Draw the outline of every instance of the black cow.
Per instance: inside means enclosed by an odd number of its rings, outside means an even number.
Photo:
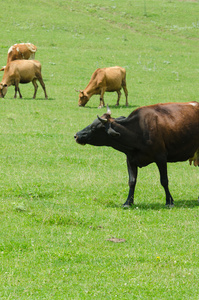
[[[172,103],[158,104],[140,107],[132,112],[127,118],[121,117],[115,119],[111,117],[111,113],[109,109],[102,117],[98,117],[93,123],[77,133],[75,136],[76,142],[83,145],[88,144],[96,146],[110,146],[117,150],[126,154],[127,158],[127,164],[129,176],[129,193],[126,201],[123,207],[128,207],[134,203],[134,193],[137,177],[138,167],[143,167],[155,162],[160,172],[160,181],[165,191],[166,197],[166,205],[173,205],[173,199],[170,193],[168,185],[167,166],[167,162],[173,162],[184,161],[194,157],[194,154],[198,152],[199,148],[199,102],[190,102],[188,103]]]

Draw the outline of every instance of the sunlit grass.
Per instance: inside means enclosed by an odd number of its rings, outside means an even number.
[[[123,92],[119,107],[115,107],[117,93],[105,93],[105,103],[110,105],[113,117],[126,116],[134,109],[140,106],[160,102],[198,100],[198,66],[198,26],[197,19],[198,3],[190,1],[120,1],[62,1],[19,2],[9,0],[0,4],[3,12],[1,19],[2,31],[0,50],[0,65],[5,65],[8,47],[17,42],[33,42],[38,48],[36,58],[42,62],[42,72],[49,99],[44,101],[43,90],[39,87],[36,101],[32,100],[33,84],[21,85],[22,99],[13,99],[15,87],[9,87],[5,99],[1,99],[0,122],[0,204],[1,229],[0,242],[0,299],[7,299],[131,299],[198,299],[198,236],[197,227],[198,205],[198,170],[186,162],[168,165],[170,190],[175,202],[175,207],[171,209],[165,208],[165,193],[159,181],[158,168],[153,164],[139,170],[135,196],[135,205],[126,210],[121,208],[128,195],[128,178],[125,155],[105,147],[80,146],[74,142],[74,134],[105,112],[105,108],[98,110],[99,96],[93,96],[84,109],[78,107],[78,95],[74,89],[84,89],[96,68],[117,65],[125,67],[127,71],[127,85],[129,93],[129,107],[124,106],[125,97]],[[125,239],[124,243],[113,243],[109,238]]]

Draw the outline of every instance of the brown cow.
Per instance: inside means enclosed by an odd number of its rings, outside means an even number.
[[[191,165],[193,161],[194,166],[199,166],[199,147],[198,149],[195,153],[193,157],[189,159],[190,166]]]
[[[45,97],[46,100],[48,97],[46,92],[45,85],[42,78],[41,71],[41,65],[39,61],[33,60],[14,60],[7,64],[5,68],[4,73],[2,80],[0,84],[0,98],[4,98],[7,92],[7,88],[11,85],[15,85],[15,93],[14,98],[16,98],[18,90],[20,98],[22,98],[19,87],[19,83],[27,83],[32,82],[34,86],[35,90],[34,92],[33,99],[36,97],[36,93],[38,88],[38,86],[36,82],[38,79],[44,91]]]
[[[7,64],[11,61],[21,59],[19,60],[26,59],[26,60],[30,59],[34,60],[36,51],[37,51],[37,47],[34,44],[30,43],[21,43],[19,44],[15,44],[9,48],[7,58]],[[5,67],[4,65],[0,71],[4,71]]]
[[[79,97],[78,105],[81,106],[85,106],[87,102],[88,102],[92,95],[100,95],[100,104],[98,108],[105,106],[104,99],[104,93],[107,92],[114,92],[116,91],[118,95],[116,106],[118,107],[121,95],[120,89],[123,88],[126,98],[126,106],[128,106],[128,93],[126,85],[126,71],[124,68],[117,66],[113,67],[103,68],[102,69],[98,68],[92,75],[90,80],[87,86],[84,90],[80,90],[77,92],[80,92]]]
[[[10,47],[8,51],[7,62],[7,64],[11,61],[19,59],[26,59],[26,60],[30,59],[34,60],[36,51],[37,51],[37,47],[34,44],[30,43],[19,43],[21,44],[16,44]]]
[[[166,199],[166,205],[173,205],[173,198],[169,190],[167,170],[167,163],[172,162],[185,161],[194,156],[194,153],[199,152],[199,102],[190,102],[188,103],[172,103],[158,104],[140,107],[132,112],[128,117],[112,118],[110,110],[101,117],[98,117],[93,123],[82,130],[76,133],[75,138],[77,143],[84,145],[88,144],[96,146],[108,146],[126,154],[129,177],[129,193],[126,201],[123,207],[128,207],[134,203],[134,193],[137,179],[138,167],[144,167],[152,163],[156,163],[160,174],[160,181],[165,191]]]

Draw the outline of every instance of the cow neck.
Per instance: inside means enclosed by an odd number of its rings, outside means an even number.
[[[128,127],[124,126],[123,125],[116,122],[112,122],[111,125],[111,126],[115,131],[120,133],[120,137],[113,137],[111,138],[112,142],[112,147],[118,150],[119,151],[126,153],[130,153],[128,152],[131,151],[135,149],[135,146],[137,142],[139,139],[137,135],[131,130]],[[128,122],[124,122],[127,124],[128,124]]]
[[[85,89],[84,90],[85,94],[86,92],[89,98],[94,94],[96,94],[96,86],[93,82],[89,82],[89,83]]]

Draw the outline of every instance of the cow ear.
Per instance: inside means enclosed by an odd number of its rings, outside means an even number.
[[[110,127],[112,126],[110,126],[107,132],[108,134],[114,137],[120,137],[120,133],[115,131],[115,130]]]
[[[83,95],[83,96],[88,98],[88,94],[86,92],[82,91]]]

